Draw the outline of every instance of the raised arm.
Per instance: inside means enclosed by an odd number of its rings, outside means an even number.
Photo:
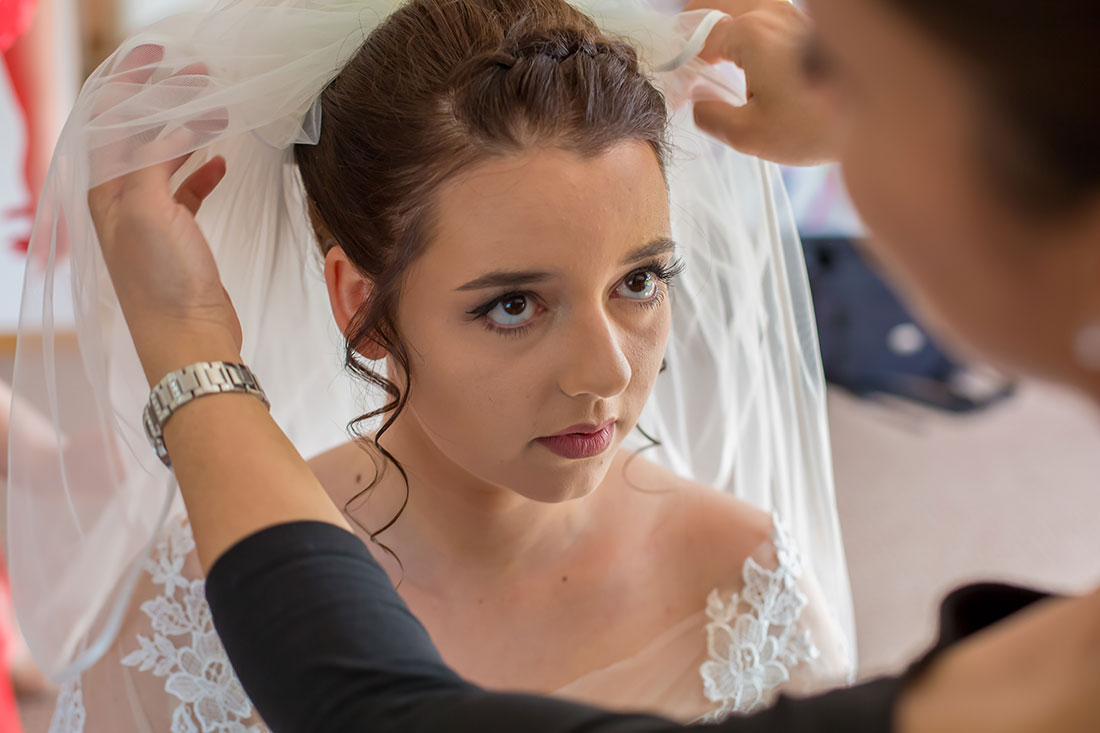
[[[247,394],[228,393],[194,399],[169,418],[163,436],[189,513],[200,560],[210,574],[207,593],[230,658],[264,719],[277,731],[527,731],[607,733],[678,730],[676,725],[651,717],[617,715],[546,698],[488,693],[461,680],[442,663],[431,642],[364,547],[350,532],[309,468],[257,398]],[[732,733],[827,730],[864,731],[1087,731],[1100,719],[1096,636],[1087,620],[1100,617],[1099,594],[1084,600],[1051,603],[934,661],[896,705],[901,683],[887,680],[802,701],[782,700],[775,708],[752,718],[735,718],[709,728]],[[150,386],[169,372],[200,361],[240,361],[241,328],[194,215],[224,174],[224,162],[215,157],[173,191],[169,180],[186,158],[164,161],[152,142],[131,154],[154,163],[92,189],[89,202],[105,261]]]

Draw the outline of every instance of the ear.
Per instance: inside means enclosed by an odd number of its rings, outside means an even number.
[[[373,283],[359,271],[340,246],[334,246],[326,253],[324,268],[326,284],[331,306],[336,323],[341,332],[347,339],[349,325],[361,306],[368,300],[372,292]],[[383,346],[371,341],[357,350],[367,360],[377,360],[387,357],[387,352]]]

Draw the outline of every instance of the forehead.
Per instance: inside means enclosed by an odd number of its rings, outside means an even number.
[[[589,156],[554,148],[540,148],[518,155],[491,159],[446,182],[439,192],[433,238],[422,260],[464,263],[462,275],[473,269],[543,266],[554,267],[582,258],[595,265],[602,257],[618,260],[627,251],[669,232],[669,210],[665,183],[655,153],[647,143],[631,141],[620,144],[599,155]]]
[[[885,0],[806,0],[805,4],[819,30],[824,34],[831,37],[841,36],[846,40],[861,45],[875,42],[875,16],[882,11]]]
[[[849,61],[847,70],[868,77],[875,76],[888,78],[900,84],[910,83],[930,69],[933,62],[941,60],[942,50],[913,23],[903,10],[887,0],[806,0],[820,35],[835,56]]]

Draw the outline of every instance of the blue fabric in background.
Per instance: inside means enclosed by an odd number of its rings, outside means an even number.
[[[903,397],[934,407],[955,412],[968,412],[987,406],[1011,394],[1011,385],[1006,383],[982,394],[967,394],[960,388],[958,376],[967,371],[939,348],[869,265],[849,239],[842,237],[803,237],[803,243],[818,328],[826,380],[861,396],[888,394]]]
[[[982,380],[962,378],[972,373],[941,350],[852,244],[863,240],[867,233],[848,197],[839,166],[833,165],[783,169],[783,176],[803,244],[817,321],[826,380],[863,397],[879,394],[895,395],[948,411],[967,412],[992,404],[1011,393],[1011,385],[1003,380],[982,384]]]

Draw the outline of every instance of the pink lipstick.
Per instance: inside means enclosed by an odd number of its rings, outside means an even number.
[[[601,454],[610,446],[614,432],[615,420],[611,419],[599,426],[587,425],[575,425],[555,435],[538,438],[537,441],[553,453],[568,459],[577,459],[590,458]]]

